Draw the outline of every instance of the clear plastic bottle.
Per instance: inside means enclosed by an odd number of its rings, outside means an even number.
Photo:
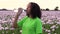
[[[23,9],[21,14],[18,19],[20,20],[21,19],[25,17],[26,15],[26,11],[27,10]]]

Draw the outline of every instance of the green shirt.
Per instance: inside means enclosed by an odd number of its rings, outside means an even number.
[[[37,34],[42,33],[42,24],[41,20],[37,17],[34,19],[30,18],[27,16],[25,17],[19,21],[17,23],[19,27],[22,27],[22,34]]]

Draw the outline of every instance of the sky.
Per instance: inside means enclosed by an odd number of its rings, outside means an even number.
[[[44,9],[48,8],[52,10],[53,9],[57,6],[59,6],[60,7],[60,0],[0,0],[0,10],[1,8],[12,9],[16,8],[16,9],[20,7],[24,9],[26,9],[28,3],[30,2],[34,2],[38,4],[39,4],[40,8],[44,8]],[[60,9],[60,8],[59,8],[59,9]]]

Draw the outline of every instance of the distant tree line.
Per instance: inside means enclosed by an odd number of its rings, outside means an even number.
[[[57,6],[53,9],[56,11],[60,10],[59,9],[59,7]],[[0,11],[8,11],[8,9],[2,8],[4,9],[0,9]],[[51,10],[48,8],[44,9],[40,9],[42,10],[47,11]]]
[[[56,11],[60,10],[58,8],[60,7],[57,6],[53,9]],[[42,9],[40,10],[48,11],[51,9],[47,8],[46,9]]]
[[[8,9],[2,8],[4,9],[0,9],[0,11],[4,11]]]

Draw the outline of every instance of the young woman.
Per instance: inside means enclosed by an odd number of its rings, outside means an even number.
[[[20,15],[22,11],[21,7],[19,10],[18,8],[18,12],[16,16],[14,21],[13,26],[13,27],[17,28],[15,27],[22,27],[22,34],[42,34],[42,28],[41,15],[41,11],[39,5],[33,2],[30,2],[27,7],[27,12],[26,10],[27,16],[22,19],[21,20],[17,22],[19,14]]]

